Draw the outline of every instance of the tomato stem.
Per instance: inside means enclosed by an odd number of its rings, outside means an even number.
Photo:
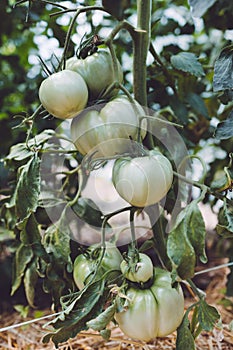
[[[136,235],[134,221],[134,216],[137,209],[136,210],[133,206],[130,211],[130,220],[131,236],[132,241],[131,244],[132,248],[136,251]]]
[[[149,216],[151,223],[156,220],[156,222],[152,225],[153,237],[154,246],[156,253],[157,253],[162,265],[168,269],[170,270],[171,268],[171,262],[167,254],[167,249],[166,242],[164,234],[164,230],[162,222],[161,217],[160,209],[158,204],[156,204],[151,207],[147,209],[147,213]]]
[[[61,58],[60,63],[58,67],[58,71],[60,69],[65,69],[65,63],[68,49],[72,33],[74,27],[76,23],[76,21],[78,17],[81,13],[84,13],[89,11],[98,10],[106,12],[103,7],[99,6],[88,6],[79,8],[76,9],[76,12],[71,20],[67,33],[65,40],[63,53]],[[64,13],[64,11],[61,11],[58,13],[52,15],[56,15]]]
[[[202,292],[199,290],[191,279],[187,279],[187,281],[191,287],[192,289],[199,299],[200,300],[202,300],[204,296],[203,297],[203,292]]]
[[[233,200],[230,199],[225,196],[225,195],[212,190],[211,188],[206,185],[194,180],[189,179],[182,175],[174,171],[173,172],[174,176],[175,176],[179,179],[187,183],[199,188],[203,191],[205,191],[210,194],[219,199],[223,201],[226,201],[229,205],[233,206]]]
[[[106,44],[108,47],[111,54],[113,67],[114,77],[114,81],[119,83],[120,79],[119,78],[119,71],[118,64],[117,60],[116,53],[113,46],[112,40],[108,40],[106,43]]]

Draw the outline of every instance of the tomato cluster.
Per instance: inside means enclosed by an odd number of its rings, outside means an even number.
[[[90,253],[92,253],[97,249],[96,245],[89,247],[88,251],[89,255],[82,254],[77,256],[74,263],[74,270],[73,274],[75,283],[79,289],[83,289],[87,284],[101,279],[106,272],[115,271],[121,272],[125,278],[129,283],[126,288],[124,298],[126,304],[122,306],[120,302],[117,308],[114,318],[123,332],[130,337],[145,341],[158,337],[163,337],[175,331],[180,324],[182,320],[184,312],[184,298],[182,290],[179,284],[172,285],[171,273],[158,267],[154,268],[150,257],[140,252],[137,264],[131,264],[122,258],[120,251],[112,244],[107,242],[106,247],[102,255],[102,260],[100,260],[101,253],[96,257],[92,257]],[[149,281],[151,282],[146,287],[146,283]],[[100,267],[96,269],[97,264]]]
[[[173,170],[170,161],[158,149],[146,150],[141,144],[147,133],[147,126],[144,109],[132,98],[119,92],[117,88],[122,83],[123,75],[119,61],[117,72],[114,72],[111,54],[107,51],[102,49],[84,58],[73,57],[67,60],[65,69],[53,74],[43,81],[40,87],[39,94],[40,100],[45,109],[54,116],[61,119],[71,118],[71,138],[78,152],[84,156],[108,158],[116,158],[112,172],[112,181],[119,195],[134,207],[141,208],[155,204],[165,197],[173,182]],[[184,306],[184,300],[182,290],[180,286],[173,287],[171,276],[169,272],[153,266],[151,259],[145,254],[135,252],[134,259],[128,258],[124,259],[116,246],[107,242],[104,250],[96,245],[89,247],[85,253],[77,256],[74,262],[73,279],[78,289],[82,290],[92,283],[102,278],[110,271],[115,271],[124,280],[123,284],[127,305],[116,308],[115,319],[124,333],[131,337],[146,341],[159,336],[164,336],[174,331],[180,324],[183,316]]]

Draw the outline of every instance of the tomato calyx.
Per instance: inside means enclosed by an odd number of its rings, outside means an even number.
[[[121,263],[120,268],[123,275],[128,281],[135,283],[137,283],[142,286],[142,289],[144,289],[143,285],[149,283],[149,286],[151,278],[153,283],[153,279],[154,269],[153,264],[149,256],[143,253],[139,253],[136,249],[134,252],[131,248],[128,253],[128,256],[125,256],[124,260]],[[147,285],[145,285],[145,288],[147,288]]]
[[[81,42],[77,52],[77,58],[80,59],[85,59],[86,57],[91,55],[97,52],[98,50],[98,46],[103,44],[105,42],[96,34],[95,34],[83,41],[84,36],[81,40]]]
[[[128,288],[132,288],[130,287],[137,289],[143,290],[150,289],[151,285],[152,286],[154,282],[154,274],[148,281],[144,282],[133,282],[127,279]]]

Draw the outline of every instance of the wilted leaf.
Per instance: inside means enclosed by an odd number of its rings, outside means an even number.
[[[171,56],[171,63],[175,69],[188,73],[197,77],[201,77],[204,76],[204,72],[202,66],[195,55],[193,53],[185,52],[181,52],[176,55]]]
[[[215,132],[215,137],[220,140],[224,140],[233,137],[233,111],[231,111],[231,112],[227,119],[222,122],[220,122],[217,126],[217,128]]]
[[[213,88],[214,91],[218,91],[229,90],[233,89],[233,45],[230,45],[222,50],[219,57],[218,58],[215,63],[214,69]]]
[[[24,284],[25,292],[28,303],[31,307],[35,307],[34,302],[36,286],[38,280],[37,263],[37,259],[34,259],[29,265],[26,270],[24,276]]]
[[[104,330],[113,318],[115,314],[116,310],[116,305],[114,304],[112,304],[105,310],[101,313],[94,319],[93,319],[86,323],[88,327],[93,329],[94,330],[99,331]]]
[[[19,287],[20,287],[23,276],[28,264],[30,263],[33,257],[33,252],[31,248],[31,247],[21,244],[17,250],[15,254],[14,265],[15,266],[13,280],[11,295],[13,295]]]
[[[105,280],[101,279],[89,285],[85,290],[78,293],[76,298],[72,300],[65,308],[63,313],[49,324],[52,324],[55,329],[59,329],[54,333],[50,333],[44,337],[43,342],[49,342],[50,338],[58,347],[58,344],[76,336],[80,331],[88,329],[87,322],[98,316],[102,311],[104,305],[106,301],[107,296],[109,292],[108,289],[105,289]]]
[[[15,197],[16,213],[21,221],[28,217],[31,213],[35,211],[38,205],[39,194],[40,190],[40,159],[36,153],[29,161],[26,165],[22,167],[15,192]]]
[[[218,216],[218,223],[216,227],[216,230],[219,235],[230,238],[230,237],[233,238],[233,208],[231,207],[226,205],[226,203],[224,203],[224,205],[220,210]]]
[[[195,17],[202,17],[208,9],[209,8],[218,0],[189,0],[189,3],[191,8],[192,16]]]

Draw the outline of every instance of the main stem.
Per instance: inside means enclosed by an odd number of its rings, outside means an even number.
[[[133,65],[134,75],[134,96],[137,101],[143,106],[147,106],[147,91],[146,78],[147,74],[146,69],[146,63],[150,40],[151,13],[151,0],[137,0],[137,28],[135,33],[134,48],[134,61]]]

